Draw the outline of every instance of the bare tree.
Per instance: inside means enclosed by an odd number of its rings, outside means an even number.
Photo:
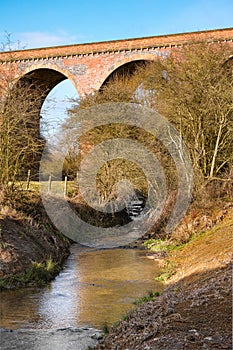
[[[113,200],[117,195],[117,185],[121,182],[127,181],[131,183],[135,191],[142,194],[146,197],[148,193],[148,185],[146,177],[142,169],[134,161],[130,160],[130,155],[125,158],[120,157],[117,151],[121,148],[119,144],[121,139],[127,139],[137,141],[153,153],[155,153],[160,162],[164,164],[164,169],[167,176],[167,182],[171,190],[177,183],[177,173],[169,155],[164,146],[152,135],[139,127],[125,124],[123,118],[121,122],[98,126],[81,135],[79,139],[80,147],[80,156],[77,160],[78,164],[92,149],[99,145],[100,159],[109,159],[108,151],[104,146],[104,141],[118,139],[119,141],[115,150],[115,159],[107,160],[100,168],[96,175],[96,187],[100,197],[105,202]],[[116,74],[115,79],[113,79],[99,91],[94,94],[85,97],[78,101],[74,102],[74,106],[69,111],[70,116],[63,125],[64,139],[67,140],[66,134],[69,136],[69,130],[73,130],[75,125],[80,125],[81,122],[88,123],[95,118],[95,113],[99,113],[93,107],[103,104],[113,103],[114,109],[114,103],[127,102],[142,103],[139,99],[140,93],[138,93],[142,82],[142,72],[136,70],[134,74],[130,76],[124,75],[121,77]],[[109,146],[112,154],[114,154],[113,146]],[[88,183],[86,184],[87,192],[89,189]],[[125,144],[122,140],[122,149]],[[69,147],[72,151],[72,142]],[[87,113],[81,113],[87,109]],[[103,142],[103,148],[100,147]],[[92,191],[92,185],[89,190]]]
[[[40,134],[40,111],[45,95],[41,88],[28,80],[16,80],[13,66],[11,60],[15,52],[8,51],[9,58],[8,63],[3,65],[0,63],[1,78],[0,91],[0,109],[1,113],[0,118],[0,181],[2,185],[12,185],[17,181],[22,178],[29,169],[37,173],[38,171],[40,156],[44,145],[44,141]],[[9,50],[10,42],[7,46]]]
[[[132,76],[125,76],[121,77],[117,75],[97,92],[91,96],[87,96],[74,106],[71,112],[78,117],[79,111],[91,106],[107,102],[135,102],[143,106],[147,106],[154,109],[167,118],[175,127],[188,148],[191,156],[195,175],[195,181],[197,188],[202,183],[204,184],[217,179],[230,182],[232,174],[233,154],[233,111],[232,48],[228,44],[194,43],[184,46],[171,53],[170,57],[152,62],[138,68]],[[114,125],[106,127],[98,127],[81,137],[81,148],[84,154],[97,144],[109,138],[120,137],[132,138],[138,140],[151,150],[155,152],[167,171],[167,179],[173,189],[177,179],[175,169],[166,151],[157,140],[140,130]],[[106,163],[98,174],[100,191],[105,198],[111,196],[114,183],[120,179],[116,177],[121,173],[119,160]],[[141,174],[129,163],[127,167],[125,163],[123,173],[129,175],[131,169],[144,187],[145,181],[141,179]]]
[[[231,48],[226,44],[195,43],[190,46],[185,46],[178,50],[168,58],[164,60],[160,60],[147,66],[145,70],[140,73],[143,75],[143,81],[141,99],[144,104],[156,109],[173,123],[179,131],[181,136],[185,141],[191,153],[194,169],[202,179],[206,178],[210,179],[220,177],[227,172],[229,173],[233,162],[233,140],[232,136],[233,128],[233,95],[232,62],[230,65]]]

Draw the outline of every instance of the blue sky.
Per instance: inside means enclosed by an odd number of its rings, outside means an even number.
[[[233,0],[227,0],[139,0],[39,0],[0,0],[0,7],[1,18],[0,25],[0,43],[5,42],[5,32],[11,33],[11,39],[15,42],[19,41],[21,48],[31,48],[89,42],[158,35],[229,27],[233,27]],[[74,97],[76,93],[71,84],[66,81],[52,91],[52,95],[57,101],[56,111],[56,119],[64,117],[65,101],[67,97]],[[54,118],[54,112],[50,119]]]
[[[15,40],[19,40],[27,48],[60,45],[135,37],[165,34],[180,32],[213,29],[233,26],[233,0],[227,0],[139,0],[66,0],[42,0],[38,1],[28,0],[1,0],[0,5],[1,20],[0,25],[0,37],[3,42],[4,31],[12,33]]]

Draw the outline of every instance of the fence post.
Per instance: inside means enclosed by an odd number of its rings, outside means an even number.
[[[48,186],[48,193],[52,192],[51,191],[51,187],[52,177],[53,176],[49,175]]]
[[[64,185],[64,195],[68,194],[67,193],[67,176],[65,176]]]
[[[27,176],[26,189],[27,190],[29,190],[30,182],[30,176],[31,172],[29,168]]]

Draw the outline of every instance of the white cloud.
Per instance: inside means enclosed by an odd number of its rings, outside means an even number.
[[[14,35],[20,43],[20,46],[27,49],[30,48],[35,48],[53,46],[66,45],[78,43],[82,41],[83,41],[84,37],[80,35],[74,36],[76,35],[70,35],[66,32],[52,33],[46,32],[37,31],[33,32],[23,32],[15,33]]]

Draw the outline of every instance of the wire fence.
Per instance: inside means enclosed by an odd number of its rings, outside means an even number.
[[[42,186],[43,187],[43,191],[47,190],[47,193],[61,193],[61,192],[65,195],[72,191],[77,190],[77,186],[78,174],[76,180],[68,180],[68,177],[66,176],[62,179],[57,177],[52,174],[48,175],[47,180],[45,176],[44,175],[44,180],[39,180],[39,174],[31,174],[31,170],[28,170],[27,177],[24,181],[20,181],[20,183],[25,190],[31,190],[40,191]]]

